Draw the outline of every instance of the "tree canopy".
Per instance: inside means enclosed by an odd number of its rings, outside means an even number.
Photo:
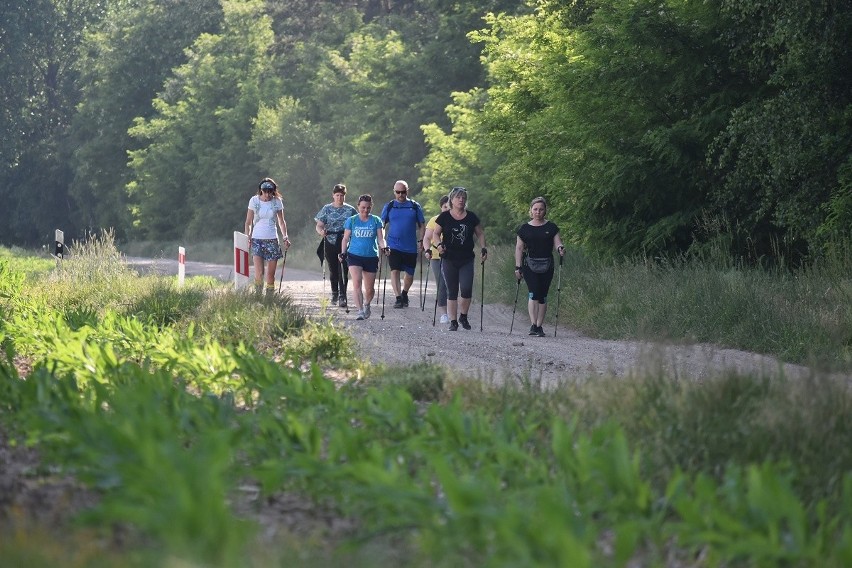
[[[57,227],[72,235],[110,226],[120,238],[222,239],[241,226],[245,207],[261,176],[273,176],[282,187],[290,232],[305,230],[336,182],[386,200],[395,179],[406,179],[428,212],[436,212],[438,198],[454,185],[469,187],[471,208],[482,217],[491,241],[511,241],[534,196],[545,196],[565,239],[603,256],[675,254],[719,245],[755,261],[772,256],[803,263],[852,241],[852,122],[850,118],[852,5],[821,0],[780,0],[770,5],[754,0],[509,1],[383,0],[312,1],[230,0],[65,2],[12,0],[0,8],[0,68],[4,76],[0,122],[0,242],[44,243]]]

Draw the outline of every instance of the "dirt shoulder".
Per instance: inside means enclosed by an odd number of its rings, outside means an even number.
[[[445,366],[460,376],[499,382],[521,378],[531,379],[552,387],[562,381],[583,380],[604,376],[624,377],[659,370],[685,378],[700,380],[732,371],[776,376],[780,373],[790,377],[805,377],[811,372],[805,367],[782,363],[771,357],[704,344],[672,345],[633,341],[600,340],[584,336],[562,324],[555,330],[551,320],[544,327],[548,337],[528,337],[529,324],[524,304],[519,305],[512,325],[512,306],[486,303],[483,307],[475,297],[469,315],[473,330],[449,332],[445,323],[433,325],[434,293],[430,289],[426,295],[426,308],[421,310],[417,279],[410,293],[411,307],[394,310],[392,289],[388,282],[383,319],[381,299],[382,283],[378,283],[378,302],[372,305],[372,317],[365,321],[355,321],[356,312],[350,291],[350,311],[328,305],[330,288],[320,272],[286,268],[280,292],[289,295],[311,315],[331,317],[343,324],[356,341],[365,360],[392,365],[401,365],[427,362]],[[204,274],[226,280],[233,277],[229,266],[187,262],[186,275]],[[166,274],[177,274],[176,261],[128,259],[133,266]]]

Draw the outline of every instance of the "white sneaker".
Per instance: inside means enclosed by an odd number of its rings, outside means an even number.
[[[371,315],[371,308],[370,304],[367,304],[364,308],[364,319],[368,319]]]
[[[365,314],[363,309],[357,312],[357,317],[354,319],[359,320],[365,320],[366,318]]]
[[[444,323],[445,324],[450,322],[449,318],[447,314],[442,314],[440,318],[440,323]]]

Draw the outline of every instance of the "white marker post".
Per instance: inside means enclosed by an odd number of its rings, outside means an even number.
[[[250,241],[248,236],[242,232],[234,231],[234,278],[235,290],[239,290],[245,287],[249,284],[250,256],[249,252],[250,246]]]
[[[55,229],[55,239],[53,256],[59,260],[63,260],[65,251],[64,238],[64,232],[59,229]]]
[[[185,247],[178,247],[178,286],[181,287],[184,285],[185,277],[185,272],[186,254]]]

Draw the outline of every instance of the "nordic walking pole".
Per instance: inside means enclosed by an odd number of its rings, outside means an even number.
[[[511,322],[510,326],[509,335],[511,335],[513,327],[513,322],[514,322],[517,305],[519,294],[520,285],[522,278],[518,278],[517,283],[516,294],[514,302]]]
[[[382,301],[382,307],[380,319],[383,320],[385,316],[385,300],[386,296],[387,278],[387,272],[390,272],[389,268],[385,274],[383,286]],[[389,258],[388,261],[389,264]]]
[[[325,295],[326,270],[327,260],[325,250],[325,237],[322,237],[321,245],[322,249],[322,258],[321,262],[323,269],[322,274],[323,280],[323,284],[322,293],[324,297]]]
[[[382,256],[383,252],[384,251],[380,250],[378,259],[379,261],[377,278],[378,286],[381,286],[383,269],[383,264],[384,260]],[[375,303],[378,307],[380,299],[380,294],[376,293],[374,297]]]
[[[424,256],[422,248],[422,241],[418,239],[417,244],[419,251],[418,258],[420,266],[419,289],[418,287],[419,295],[419,301],[421,306],[423,306],[425,301],[425,293],[423,289],[423,260]],[[427,277],[428,279],[428,272]]]
[[[426,297],[427,288],[428,288],[429,275],[431,271],[431,260],[424,254],[426,253],[421,252],[421,257],[430,263],[430,267],[426,270],[426,279],[421,300],[421,312],[425,311]]]
[[[340,290],[340,286],[342,285],[343,294],[343,298],[346,299],[346,292],[347,282],[344,276],[343,260],[339,256],[338,258],[339,270],[338,274],[340,275],[338,285]],[[348,305],[348,301],[346,301],[346,306],[345,310],[348,315],[349,312]]]
[[[557,292],[557,300],[556,313],[555,318],[554,337],[556,337],[557,330],[558,326],[559,310],[559,303],[561,288],[561,278],[562,266],[564,258],[561,254],[560,256],[558,273]]]
[[[282,261],[281,274],[279,281],[278,293],[280,294],[281,293],[281,289],[283,282],[284,273],[286,264],[287,249],[285,248],[283,252],[283,257]]]
[[[434,306],[433,317],[432,325],[435,326],[436,322],[437,307],[438,303],[439,290],[436,290],[436,297]],[[439,262],[439,275],[442,275],[443,256],[441,256]]]
[[[481,293],[480,316],[480,332],[484,331],[483,330],[483,325],[482,321],[484,316],[484,299],[485,269],[484,271],[485,262],[484,257],[481,263]]]

